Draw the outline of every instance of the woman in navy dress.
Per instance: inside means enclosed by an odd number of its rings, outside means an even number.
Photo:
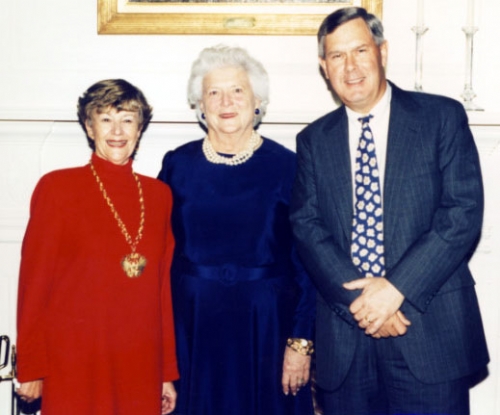
[[[171,273],[179,371],[177,415],[312,415],[313,407],[309,380],[315,307],[315,292],[295,253],[288,215],[290,195],[295,173],[295,154],[279,144],[259,135],[254,128],[261,120],[268,102],[268,76],[262,65],[240,48],[218,46],[203,50],[193,65],[189,85],[189,100],[195,109],[199,120],[208,130],[206,138],[188,143],[165,155],[159,178],[170,185],[174,196],[172,222],[176,245]]]

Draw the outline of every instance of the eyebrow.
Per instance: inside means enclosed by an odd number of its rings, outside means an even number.
[[[343,50],[338,49],[334,49],[330,51],[326,52],[329,53],[340,53],[348,51],[350,51],[358,49],[365,47],[369,47],[371,46],[370,43],[364,42],[360,44],[356,44],[355,46],[347,48]]]

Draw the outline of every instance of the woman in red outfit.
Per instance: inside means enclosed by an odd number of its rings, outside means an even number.
[[[169,272],[174,243],[169,222],[172,199],[169,187],[157,180],[133,173],[132,160],[140,139],[151,118],[151,109],[141,91],[124,80],[105,80],[92,85],[78,101],[78,116],[93,150],[90,163],[83,167],[54,171],[42,177],[33,194],[30,219],[23,243],[20,276],[18,310],[18,379],[21,383],[18,392],[21,399],[30,402],[42,396],[42,415],[156,415],[173,412],[177,396],[172,381],[178,378],[174,339]]]

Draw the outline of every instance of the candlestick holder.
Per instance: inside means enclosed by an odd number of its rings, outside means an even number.
[[[482,111],[483,109],[476,105],[473,101],[476,96],[472,86],[473,74],[473,42],[475,33],[479,30],[477,26],[467,26],[462,28],[466,38],[466,56],[465,79],[464,91],[461,95],[464,101],[464,106],[467,111]]]
[[[422,25],[412,27],[412,31],[416,34],[416,42],[415,65],[415,85],[414,87],[416,91],[422,91],[423,89],[422,85],[423,67],[423,36],[429,29],[423,25]]]

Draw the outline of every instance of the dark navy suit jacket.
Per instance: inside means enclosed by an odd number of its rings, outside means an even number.
[[[392,84],[392,94],[383,196],[385,247],[387,278],[405,297],[402,310],[412,323],[405,335],[396,339],[413,374],[424,383],[443,382],[468,375],[484,367],[489,360],[473,279],[467,265],[480,235],[483,211],[483,189],[478,154],[463,106],[455,100],[429,94],[404,91]],[[351,224],[353,211],[351,170],[348,139],[348,122],[345,107],[341,107],[307,126],[297,137],[298,171],[293,195],[291,216],[300,255],[318,290],[316,351],[318,384],[325,389],[336,389],[345,377],[355,352],[360,330],[347,309],[360,292],[344,290],[342,283],[361,277],[350,258]]]

